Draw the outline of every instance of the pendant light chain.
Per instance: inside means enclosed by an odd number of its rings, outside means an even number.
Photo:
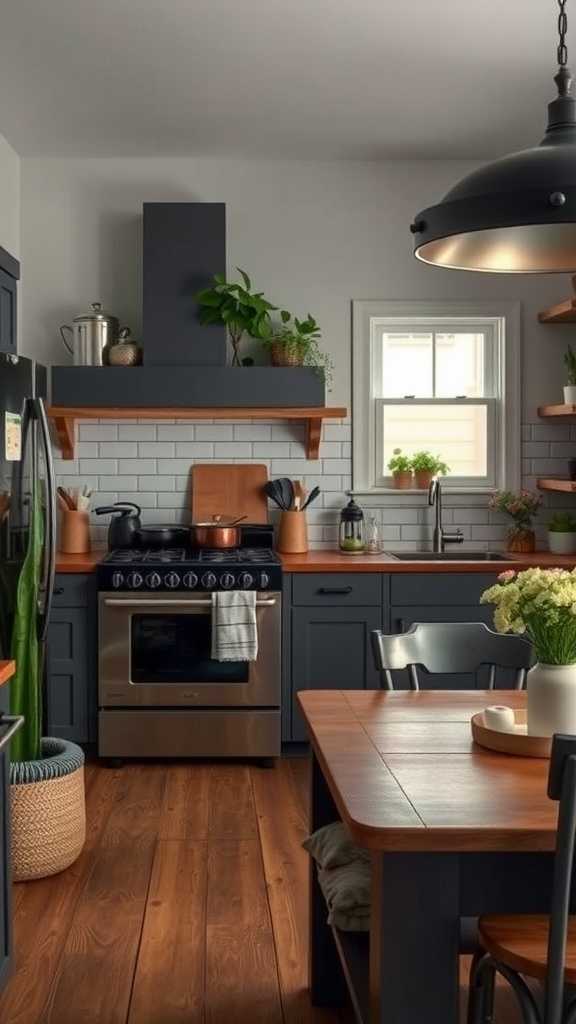
[[[566,37],[568,25],[566,10],[565,11],[567,0],[558,0],[559,8],[558,25],[559,41],[557,49],[557,60],[560,67],[567,66],[568,54],[566,43]]]

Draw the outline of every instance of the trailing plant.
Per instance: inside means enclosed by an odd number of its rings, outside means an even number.
[[[538,661],[552,665],[568,665],[576,663],[576,570],[568,571],[559,569],[547,570],[536,568],[518,572],[508,570],[498,576],[498,583],[485,591],[481,597],[481,603],[495,604],[494,621],[495,627],[499,633],[525,634],[533,643]]]
[[[569,513],[562,512],[554,515],[548,524],[548,529],[551,532],[566,533],[576,533],[576,518]]]
[[[295,355],[299,364],[317,369],[323,377],[329,390],[332,384],[333,364],[331,357],[320,349],[321,330],[315,318],[309,313],[303,321],[286,310],[281,310],[281,325],[276,327],[270,335],[260,339],[268,346],[280,345]]]
[[[388,464],[388,468],[393,475],[399,473],[412,473],[412,461],[410,457],[403,454],[400,448],[395,448],[393,451],[393,455]]]
[[[532,526],[532,520],[537,513],[542,501],[541,496],[528,490],[517,492],[498,490],[491,495],[489,501],[489,509],[504,513],[512,518],[515,530],[529,530]]]
[[[564,361],[567,371],[568,385],[572,386],[576,385],[576,354],[569,344],[568,348],[564,356]]]
[[[224,324],[227,329],[233,351],[232,365],[241,366],[239,351],[242,339],[245,334],[264,341],[272,332],[270,313],[277,308],[265,298],[263,292],[253,292],[250,277],[241,269],[236,267],[242,279],[242,283],[226,281],[225,275],[219,274],[214,275],[214,284],[196,294],[195,298],[199,307],[199,319],[202,324]]]
[[[438,457],[425,450],[414,453],[411,459],[411,468],[416,473],[422,472],[445,475],[450,471],[450,467]]]

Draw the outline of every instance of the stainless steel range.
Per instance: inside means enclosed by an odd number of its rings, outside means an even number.
[[[242,535],[259,544],[226,551],[178,549],[112,551],[98,567],[99,611],[99,755],[112,758],[137,757],[182,757],[229,756],[270,758],[280,754],[281,628],[282,569],[280,561],[270,547],[272,534],[260,528],[254,538],[247,529]],[[233,589],[255,590],[259,646],[256,662],[221,662],[211,659],[211,616],[213,591]]]

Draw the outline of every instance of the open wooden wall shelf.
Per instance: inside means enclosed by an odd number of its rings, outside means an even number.
[[[63,460],[74,460],[75,450],[76,421],[84,419],[119,419],[134,418],[141,420],[175,420],[226,419],[303,420],[307,423],[306,449],[307,459],[318,459],[323,419],[343,419],[347,414],[347,409],[343,407],[249,407],[186,408],[172,407],[150,408],[74,407],[51,406],[47,411],[54,425]]]
[[[576,405],[572,404],[555,404],[551,405],[545,405],[538,407],[538,415],[542,418],[563,418],[567,419],[576,417]]]
[[[567,493],[572,493],[576,494],[576,481],[565,478],[539,478],[537,481],[537,485],[540,490],[547,491]]]
[[[538,315],[538,319],[540,323],[548,324],[563,323],[576,323],[576,274],[572,278],[572,286],[575,293],[573,297],[552,306],[542,311]]]

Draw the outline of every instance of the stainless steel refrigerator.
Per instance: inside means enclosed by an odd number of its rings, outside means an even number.
[[[44,669],[44,654],[54,583],[56,536],[56,501],[54,471],[47,418],[44,403],[47,385],[47,373],[45,368],[26,358],[0,353],[0,659],[10,658],[17,584],[27,550],[31,507],[33,496],[39,497],[42,511],[44,544],[42,572],[35,604],[37,611],[34,619],[26,627],[37,632],[39,642],[40,676]],[[0,687],[0,714],[8,709],[8,686]]]

